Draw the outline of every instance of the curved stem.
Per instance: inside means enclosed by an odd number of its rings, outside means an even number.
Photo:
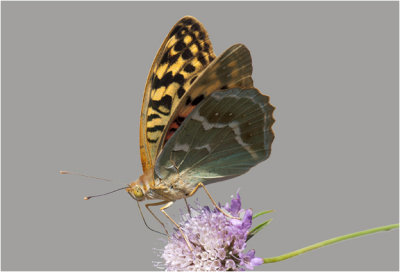
[[[324,246],[335,243],[341,241],[357,237],[373,233],[381,231],[387,231],[395,228],[399,228],[399,224],[393,224],[391,225],[383,226],[366,230],[349,234],[337,237],[317,243],[303,248],[298,250],[293,251],[289,253],[281,255],[276,257],[266,258],[263,259],[264,263],[270,263],[282,261],[287,259],[298,255]]]

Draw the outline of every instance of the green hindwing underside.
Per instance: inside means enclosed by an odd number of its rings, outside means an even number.
[[[271,145],[274,138],[272,127],[274,120],[272,115],[274,108],[269,102],[269,97],[261,94],[257,89],[243,89],[236,88],[224,91],[215,92],[202,101],[188,116],[179,128],[167,142],[157,160],[155,170],[155,174],[161,181],[178,172],[184,182],[202,182],[206,184],[212,182],[216,179],[221,180],[240,175],[245,173],[252,167],[269,157],[271,150]]]

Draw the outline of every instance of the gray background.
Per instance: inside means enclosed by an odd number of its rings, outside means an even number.
[[[152,261],[159,260],[152,248],[161,249],[164,244],[158,235],[145,228],[134,201],[124,192],[85,202],[82,196],[110,191],[135,179],[142,173],[139,155],[139,117],[145,81],[152,61],[165,36],[177,20],[187,14],[195,16],[207,27],[217,55],[234,43],[246,43],[253,56],[255,86],[271,97],[271,101],[276,107],[274,128],[276,135],[271,158],[243,176],[207,187],[215,198],[224,204],[240,186],[244,206],[257,211],[274,208],[273,222],[247,245],[262,257],[276,256],[328,238],[399,221],[398,132],[398,2],[201,2],[149,2],[56,2],[2,2],[2,224],[2,270],[153,270]],[[339,243],[283,262],[261,266],[258,270],[398,270],[398,230]],[[57,175],[61,169],[112,178],[120,182],[109,183],[77,177]],[[210,204],[202,192],[197,194],[203,204]],[[176,219],[179,215],[179,209],[168,212]],[[159,229],[157,223],[147,216],[150,224]],[[184,203],[180,200],[175,206],[183,209]]]

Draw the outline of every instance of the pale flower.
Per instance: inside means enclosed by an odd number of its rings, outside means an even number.
[[[166,262],[162,265],[168,271],[195,270],[212,270],[216,271],[239,270],[250,270],[263,263],[263,259],[255,257],[255,250],[245,252],[247,239],[252,223],[252,209],[245,210],[241,209],[241,203],[239,193],[235,198],[233,198],[230,204],[227,203],[224,207],[231,215],[242,218],[241,220],[231,219],[226,216],[216,209],[212,210],[208,207],[191,208],[192,218],[188,215],[183,216],[184,220],[181,224],[181,228],[189,240],[194,250],[191,251],[180,233],[177,229],[165,247],[161,257]]]

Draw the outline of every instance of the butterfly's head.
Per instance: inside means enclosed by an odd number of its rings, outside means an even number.
[[[146,194],[148,190],[150,187],[150,183],[151,179],[149,176],[144,174],[145,175],[140,176],[137,180],[129,184],[129,187],[126,188],[126,190],[135,200],[140,201],[144,200],[146,198]]]
[[[140,201],[144,200],[145,196],[144,192],[142,188],[139,184],[136,184],[137,181],[133,182],[132,182],[126,190],[135,200]]]

